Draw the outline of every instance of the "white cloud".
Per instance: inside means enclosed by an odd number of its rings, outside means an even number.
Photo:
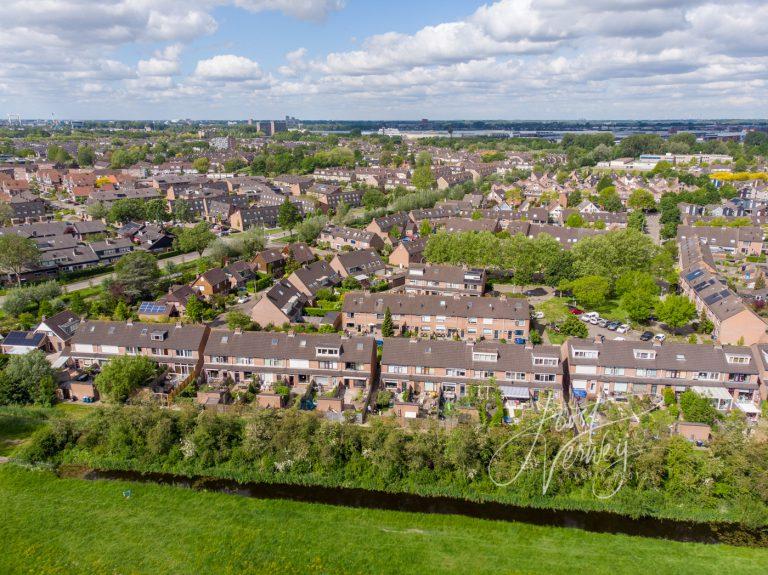
[[[343,8],[345,4],[345,0],[235,0],[236,5],[254,12],[267,11],[279,11],[299,19],[320,21],[324,19],[332,12],[337,11]]]
[[[206,60],[202,60],[198,62],[194,72],[195,77],[205,80],[231,81],[235,82],[251,80],[261,77],[262,73],[261,69],[258,63],[245,57],[229,54],[225,55],[218,55]]]

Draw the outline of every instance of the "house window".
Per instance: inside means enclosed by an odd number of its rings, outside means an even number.
[[[605,370],[605,374],[608,375],[624,375],[624,368],[622,367],[606,367]]]
[[[430,367],[420,366],[416,366],[415,368],[415,372],[416,374],[427,375],[433,375],[434,373],[434,368]]]
[[[750,364],[750,357],[746,356],[734,355],[726,354],[726,358],[728,363],[735,364]]]
[[[538,357],[534,356],[533,361],[533,365],[538,366],[557,366],[558,362],[558,358],[548,357]]]
[[[695,379],[701,380],[705,380],[718,381],[719,379],[719,373],[715,372],[697,372]]]
[[[459,377],[463,377],[467,374],[465,369],[457,368],[447,368],[446,371],[446,375],[448,376]]]
[[[574,358],[598,358],[598,350],[578,350],[574,349],[572,353]]]
[[[534,381],[539,382],[551,383],[556,381],[556,374],[542,374],[538,373],[534,375]]]
[[[637,377],[657,378],[657,370],[655,369],[650,369],[638,368],[636,371]]]
[[[431,320],[431,316],[427,315],[423,315],[425,316],[422,316],[422,322],[430,322]]]
[[[405,374],[407,373],[407,368],[406,366],[396,365],[389,365],[387,371],[388,373]]]
[[[333,348],[317,347],[316,350],[316,355],[321,356],[331,356],[338,357],[340,354],[340,348]]]
[[[523,372],[507,372],[506,371],[505,376],[507,380],[516,381],[525,381],[526,379],[526,374]]]
[[[179,349],[181,350],[176,350],[176,355],[179,357],[192,357],[192,352],[191,350]]]
[[[473,361],[486,362],[496,362],[498,358],[498,353],[473,352]]]
[[[633,350],[633,352],[635,359],[654,359],[656,355],[654,351],[648,350]]]
[[[236,363],[242,365],[253,365],[253,358],[247,357],[238,357]]]
[[[265,366],[272,367],[284,367],[285,363],[283,359],[266,358],[265,361]]]

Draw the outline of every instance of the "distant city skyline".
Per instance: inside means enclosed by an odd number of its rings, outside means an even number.
[[[195,120],[237,120],[294,117],[323,120],[505,119],[510,120],[760,119],[768,117],[768,39],[759,25],[768,17],[768,3],[763,1],[725,2],[673,0],[501,0],[487,3],[456,0],[385,1],[331,0],[59,0],[34,3],[23,0],[5,0],[0,42],[4,55],[0,68],[0,118],[18,115],[24,118],[158,120],[189,118]]]

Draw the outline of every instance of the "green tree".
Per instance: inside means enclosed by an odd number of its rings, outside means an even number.
[[[627,220],[627,227],[642,233],[645,231],[646,225],[646,218],[642,211],[634,211],[629,214]]]
[[[4,202],[0,204],[0,225],[5,226],[9,225],[15,216],[15,213],[13,209],[10,204]]]
[[[26,354],[10,356],[7,364],[0,375],[0,404],[23,404],[34,403],[40,405],[50,405],[55,401],[56,384],[55,373],[42,350],[35,350]]]
[[[278,224],[281,228],[289,230],[291,234],[298,223],[300,223],[302,219],[301,213],[298,207],[286,197],[279,209],[278,216]]]
[[[167,219],[168,213],[166,210],[166,204],[165,200],[159,198],[147,201],[145,205],[145,216],[147,220],[160,223]]]
[[[86,144],[78,147],[77,154],[77,162],[79,166],[93,166],[95,159],[95,153],[92,147]]]
[[[583,198],[581,190],[574,190],[568,194],[567,199],[567,208],[577,207],[581,203]]]
[[[674,330],[676,330],[684,326],[696,317],[696,309],[694,304],[685,296],[672,294],[667,296],[664,300],[660,301],[656,308],[656,314],[658,319]]]
[[[388,202],[386,196],[380,189],[370,188],[365,191],[362,198],[362,202],[365,207],[370,210],[378,208],[385,208]]]
[[[599,307],[605,304],[610,293],[610,282],[607,278],[600,276],[585,276],[570,282],[569,286],[571,291],[578,302],[587,307],[592,308]]]
[[[384,318],[382,323],[382,327],[381,329],[383,337],[392,337],[394,333],[393,323],[392,319],[392,315],[389,307],[387,306],[385,310]]]
[[[131,221],[146,221],[145,201],[137,199],[122,199],[114,202],[110,208],[107,220],[113,223],[125,223]]]
[[[128,319],[131,315],[130,309],[126,303],[126,301],[119,301],[114,310],[112,316],[114,320],[120,321],[124,321]]]
[[[640,188],[638,188],[632,192],[627,202],[628,207],[634,210],[641,211],[650,211],[656,209],[656,203],[653,195],[650,191]]]
[[[172,213],[174,220],[183,223],[189,223],[194,221],[194,214],[188,202],[183,199],[179,199],[173,202]]]
[[[208,309],[207,304],[194,295],[190,295],[186,303],[185,309],[185,313],[188,318],[194,322],[198,323],[202,322]]]
[[[94,220],[102,220],[107,219],[109,215],[109,211],[103,202],[97,201],[87,206],[86,211],[90,217]]]
[[[637,322],[646,322],[654,310],[658,302],[658,297],[651,292],[641,289],[634,289],[625,293],[621,299],[621,306],[627,313],[630,319]]]
[[[585,323],[579,320],[576,316],[569,314],[566,318],[560,325],[560,332],[564,335],[572,337],[585,338],[589,337],[589,331]]]
[[[206,157],[201,157],[196,159],[192,162],[192,166],[199,174],[207,174],[210,168],[210,160]]]
[[[134,302],[144,297],[151,295],[161,274],[156,257],[148,252],[140,251],[134,251],[120,258],[115,266],[115,281],[122,287],[123,293]]]
[[[617,296],[622,296],[628,292],[638,290],[647,292],[653,295],[659,295],[660,289],[650,272],[638,271],[628,271],[621,275],[615,282],[614,291]]]
[[[176,245],[178,250],[185,253],[195,251],[202,257],[205,250],[212,241],[216,239],[215,234],[210,229],[208,223],[204,222],[200,222],[191,228],[184,228],[178,235],[176,239]]]
[[[39,263],[40,259],[40,252],[34,240],[12,233],[0,235],[0,270],[9,275],[15,276],[17,285],[21,285],[21,273],[25,270],[33,267]]]
[[[246,314],[238,310],[234,310],[227,313],[227,325],[229,329],[233,330],[237,329],[248,330],[252,328],[252,319]]]
[[[681,394],[679,402],[681,410],[686,421],[713,425],[717,418],[717,411],[708,399],[700,396],[692,390],[687,390]]]
[[[158,372],[157,363],[145,356],[138,355],[136,356],[120,356],[110,359],[95,378],[94,383],[101,396],[113,402],[125,402],[135,390],[151,383]]]
[[[69,308],[73,313],[77,315],[82,316],[86,314],[88,309],[86,304],[80,292],[76,291],[70,296],[69,303]]]
[[[425,237],[429,236],[432,232],[432,226],[429,221],[430,220],[425,219],[420,222],[419,227],[419,234],[421,237]]]
[[[412,175],[412,184],[419,190],[428,190],[433,189],[436,185],[436,180],[429,165],[420,165],[415,168]]]
[[[565,222],[565,226],[571,228],[581,228],[585,226],[585,222],[583,216],[578,212],[573,212],[567,217]]]
[[[605,188],[604,188],[599,192],[597,200],[598,205],[607,211],[612,212],[622,211],[623,205],[615,187],[610,186]]]

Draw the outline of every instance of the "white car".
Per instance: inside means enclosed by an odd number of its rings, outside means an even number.
[[[627,333],[627,332],[629,329],[629,325],[627,324],[622,324],[616,329],[617,333]]]
[[[626,339],[626,338],[619,336],[614,338],[614,341],[625,341]]]
[[[243,304],[247,302],[250,298],[250,296],[246,295],[238,298],[237,301],[238,304]]]
[[[660,334],[656,334],[653,339],[656,341],[660,342],[660,343],[665,341],[666,337],[666,335],[662,333],[658,333]]]
[[[545,315],[544,312],[540,311],[535,311],[533,314],[533,318],[536,319],[544,319]]]
[[[588,321],[593,325],[597,325],[600,321],[601,319],[599,315],[595,315]]]

